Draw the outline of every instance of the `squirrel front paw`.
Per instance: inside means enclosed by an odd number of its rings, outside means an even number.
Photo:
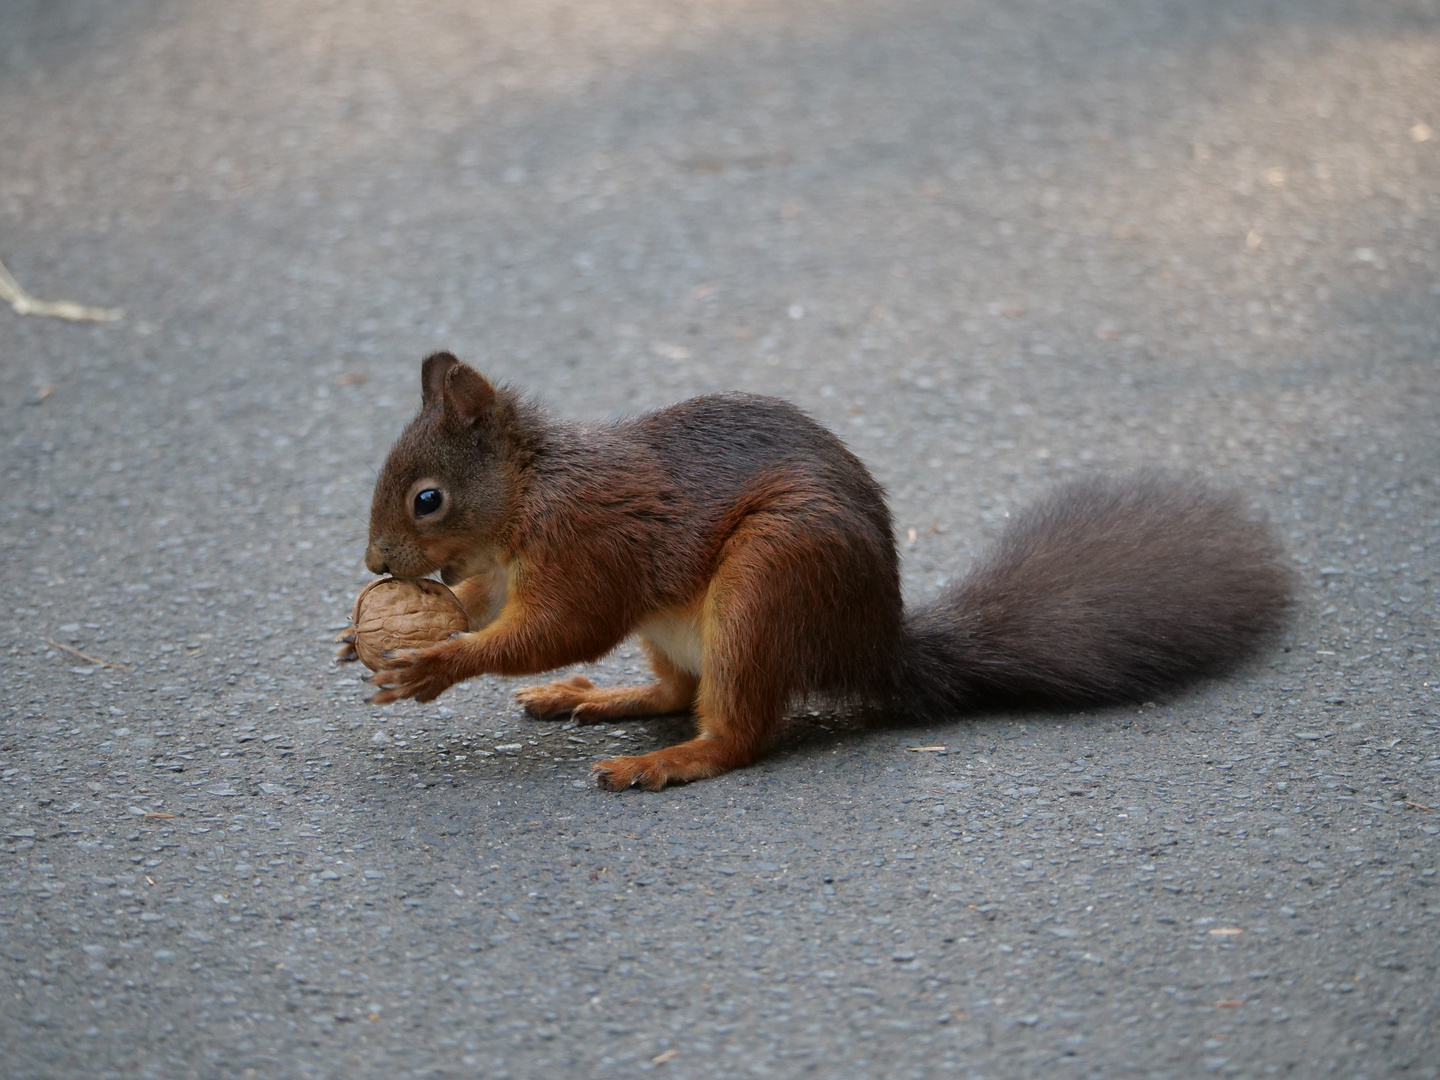
[[[456,643],[452,641],[421,650],[405,650],[388,657],[396,666],[375,673],[370,681],[380,689],[370,700],[371,704],[382,705],[406,698],[413,698],[422,703],[432,701],[448,688],[466,677],[458,668]]]

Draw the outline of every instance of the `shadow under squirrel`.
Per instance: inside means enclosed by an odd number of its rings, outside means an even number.
[[[517,698],[534,717],[572,716],[581,723],[693,710],[697,737],[648,754],[613,758],[594,766],[599,784],[615,790],[697,780],[754,763],[794,702],[810,694],[863,702],[919,718],[1008,704],[1091,705],[1143,699],[1237,660],[1282,623],[1295,577],[1269,527],[1246,514],[1238,496],[1155,474],[1071,483],[1013,520],[996,546],[970,573],[925,604],[905,611],[890,516],[879,485],[837,437],[784,400],[741,394],[703,396],[630,419],[590,427],[559,421],[444,352],[422,363],[422,408],[392,449],[375,486],[366,561],[370,571],[409,579],[441,572],[480,628],[402,657],[408,664],[374,674],[376,705],[410,697],[428,702],[457,682],[482,674],[525,675],[598,659],[631,634],[640,636],[658,679],[647,687],[599,688],[581,676],[520,691]]]

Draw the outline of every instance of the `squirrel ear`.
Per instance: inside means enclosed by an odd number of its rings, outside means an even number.
[[[461,362],[453,355],[447,352],[438,352],[427,357],[422,364],[422,405],[428,406],[439,400],[444,391],[447,377],[451,369]]]
[[[475,423],[490,412],[496,397],[495,388],[484,376],[463,363],[457,361],[448,369],[444,392],[445,407],[467,423]]]

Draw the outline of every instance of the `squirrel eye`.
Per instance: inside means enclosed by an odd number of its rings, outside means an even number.
[[[443,493],[437,489],[430,488],[423,490],[416,494],[413,505],[413,511],[416,518],[423,518],[434,514],[440,510],[443,505],[444,499]]]

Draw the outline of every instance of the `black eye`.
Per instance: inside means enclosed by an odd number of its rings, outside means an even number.
[[[414,498],[413,511],[416,518],[422,518],[435,514],[442,508],[444,501],[444,495],[440,490],[431,488],[420,491]]]

